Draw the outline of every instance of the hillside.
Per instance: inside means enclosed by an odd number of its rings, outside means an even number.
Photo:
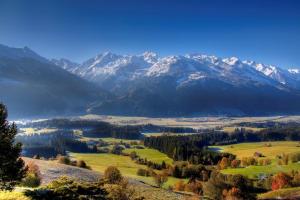
[[[102,175],[101,173],[90,170],[80,168],[67,165],[60,164],[55,161],[47,161],[28,158],[23,158],[26,163],[33,162],[38,165],[42,175],[42,185],[45,185],[61,176],[67,176],[77,179],[75,180],[88,181],[97,181]],[[184,195],[147,185],[143,183],[133,179],[129,179],[130,184],[133,184],[135,188],[140,194],[144,196],[146,200],[160,200],[163,195],[165,200],[181,200],[186,199]]]
[[[0,101],[6,104],[10,112],[10,117],[14,118],[35,117],[77,114],[86,112],[87,105],[96,100],[100,101],[106,97],[107,93],[100,89],[96,86],[64,70],[48,61],[35,53],[28,48],[12,48],[4,46],[0,46],[0,86],[1,88]]]

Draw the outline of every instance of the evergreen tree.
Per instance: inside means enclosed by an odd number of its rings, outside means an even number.
[[[21,143],[15,143],[15,137],[17,133],[17,128],[15,124],[9,124],[7,120],[7,111],[4,105],[0,103],[0,190],[12,190],[17,183],[25,176],[27,170],[24,166],[24,161],[20,158],[20,154],[22,149]]]

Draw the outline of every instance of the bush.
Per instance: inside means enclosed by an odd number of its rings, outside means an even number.
[[[28,173],[24,179],[22,180],[21,185],[27,187],[38,187],[40,185],[41,181],[40,177],[39,177],[32,173]]]
[[[184,191],[185,187],[185,184],[183,180],[179,180],[179,181],[175,183],[174,190],[177,191]]]
[[[76,162],[76,166],[81,168],[90,169],[90,167],[84,162],[86,161],[80,160]]]
[[[154,182],[155,182],[157,186],[161,188],[168,180],[168,176],[165,174],[157,174],[153,176]]]
[[[129,156],[131,156],[129,157],[133,160],[137,158],[138,157],[136,152],[134,151],[132,151]]]
[[[70,165],[71,163],[71,161],[69,157],[65,156],[58,156],[57,158],[59,163],[62,164]]]
[[[135,190],[131,185],[130,187],[127,180],[123,180],[118,184],[106,185],[105,187],[107,190],[109,194],[108,193],[108,198],[112,200],[142,200],[145,198],[141,197],[138,197]]]
[[[151,173],[149,170],[140,168],[137,170],[137,175],[141,176],[145,176],[148,177],[152,174]]]
[[[105,170],[104,175],[104,177],[108,183],[112,184],[116,184],[121,182],[123,179],[123,178],[120,171],[115,167],[114,166],[110,166]]]
[[[290,186],[291,182],[291,177],[285,173],[281,172],[277,173],[277,174],[273,176],[272,181],[272,190],[276,190]]]
[[[64,199],[71,200],[107,200],[107,192],[104,188],[102,183],[91,183],[83,182],[85,183],[80,183],[68,178],[69,177],[62,177],[58,179],[50,183],[50,184],[45,187],[34,190],[29,190],[25,191],[25,195],[29,197],[33,200],[60,200]]]
[[[31,187],[38,187],[40,185],[41,181],[41,174],[38,166],[33,162],[29,162],[27,165],[27,172],[25,177],[22,181],[21,184],[22,186]]]
[[[111,151],[112,154],[120,155],[124,149],[125,148],[119,145],[114,145]]]
[[[196,194],[201,194],[202,192],[202,185],[200,181],[195,181],[197,180],[190,182],[187,184],[185,184],[184,190],[187,192],[192,192]]]

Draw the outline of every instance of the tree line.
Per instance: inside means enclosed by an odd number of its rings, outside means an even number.
[[[234,156],[230,154],[216,152],[211,150],[207,148],[207,146],[214,145],[222,145],[246,142],[278,141],[282,141],[286,140],[291,141],[296,141],[300,140],[300,127],[293,127],[286,126],[282,127],[276,127],[260,130],[262,131],[255,132],[241,128],[242,129],[237,129],[232,133],[228,133],[216,130],[212,130],[198,134],[188,135],[179,135],[173,136],[167,135],[157,136],[159,137],[153,136],[144,138],[144,145],[148,147],[156,149],[166,154],[171,158],[175,160],[185,161],[189,161],[194,164],[198,164],[213,165],[217,164],[223,157],[230,157],[231,161]]]

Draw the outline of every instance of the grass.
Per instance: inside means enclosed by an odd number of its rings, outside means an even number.
[[[272,165],[262,166],[249,166],[245,168],[230,168],[222,170],[222,173],[227,174],[240,174],[254,179],[256,178],[261,174],[274,174],[278,172],[290,172],[293,170],[298,171],[296,170],[300,170],[300,163],[294,163],[286,165],[278,165],[273,163]]]
[[[285,198],[285,199],[294,197],[298,196],[299,198],[300,192],[300,187],[296,187],[292,188],[286,188],[274,191],[272,191],[258,195],[258,199],[276,199]]]
[[[300,170],[300,163],[291,163],[287,165],[277,165],[276,160],[276,156],[284,153],[286,154],[291,153],[300,152],[300,147],[297,148],[298,142],[286,141],[282,141],[278,142],[269,142],[247,143],[243,143],[231,145],[221,146],[214,146],[210,148],[214,148],[219,149],[219,151],[231,153],[235,155],[240,159],[244,157],[252,157],[255,152],[261,152],[265,157],[263,158],[269,158],[273,161],[271,165],[263,166],[249,166],[245,168],[230,168],[222,170],[222,173],[227,174],[241,174],[246,176],[250,178],[257,178],[261,174],[273,174],[279,172],[289,172],[293,170]],[[270,148],[264,144],[271,144]]]
[[[138,142],[139,144],[140,140],[133,140],[125,139],[111,138],[99,138],[106,142],[111,143],[120,143],[121,141],[125,143],[136,142]]]
[[[12,191],[13,192],[0,191],[0,200],[30,200],[30,198],[26,197],[22,192]]]
[[[136,174],[138,169],[142,168],[146,169],[147,167],[145,165],[141,165],[137,164],[133,161],[128,156],[124,156],[112,154],[91,154],[75,153],[71,153],[71,156],[79,160],[80,159],[86,161],[89,166],[91,166],[92,170],[94,170],[103,173],[108,166],[114,166],[118,168],[121,172],[123,176],[135,179],[146,183],[154,186],[154,182],[152,177],[147,177],[139,176]],[[171,185],[174,185],[179,179],[171,177],[169,177],[168,181],[165,185],[166,188]]]
[[[300,147],[296,146],[300,144],[298,142],[290,141],[281,141],[279,142],[266,142],[246,143],[241,143],[232,145],[218,146],[213,146],[213,148],[217,148],[221,151],[223,152],[227,152],[231,153],[235,155],[239,158],[248,157],[252,157],[255,152],[259,152],[263,154],[266,158],[274,159],[277,155],[279,155],[283,153],[287,154],[289,153],[300,152]],[[269,147],[265,146],[265,144],[270,144],[273,146]]]
[[[122,151],[125,153],[132,153],[130,152],[134,151],[142,158],[148,158],[146,159],[157,163],[162,163],[160,162],[164,161],[168,164],[172,164],[173,160],[166,155],[167,154],[162,153],[157,150],[148,148],[142,149],[136,149],[132,148],[130,149],[126,149]]]
[[[160,132],[156,133],[144,133],[142,134],[146,137],[157,136],[167,135],[174,136],[186,135],[190,135],[196,134],[198,133],[169,133]]]
[[[123,116],[96,115],[86,115],[79,118],[84,119],[90,119],[104,121],[115,124],[124,125],[133,125],[148,124],[150,123],[156,125],[168,126],[175,127],[187,127],[199,129],[200,128],[213,128],[223,126],[227,126],[229,127],[242,122],[264,122],[268,121],[287,122],[287,121],[292,122],[300,122],[300,116],[283,116],[261,117],[209,117],[173,118],[155,118]]]
[[[241,127],[233,126],[229,126],[227,127],[223,127],[223,129],[225,132],[232,133],[234,132],[236,128],[242,128],[246,130],[250,130],[255,132],[265,129],[263,128],[248,127]]]

